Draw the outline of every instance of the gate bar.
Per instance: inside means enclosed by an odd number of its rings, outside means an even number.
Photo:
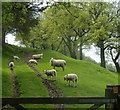
[[[2,103],[5,104],[101,104],[112,103],[116,103],[117,101],[118,100],[113,98],[99,97],[61,97],[57,98],[43,97],[45,98],[41,97],[39,98],[2,98]]]

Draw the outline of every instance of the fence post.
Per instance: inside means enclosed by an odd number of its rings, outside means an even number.
[[[115,103],[109,103],[105,105],[105,110],[120,110],[120,85],[107,85],[105,91],[105,97],[110,98],[114,98],[118,101]]]

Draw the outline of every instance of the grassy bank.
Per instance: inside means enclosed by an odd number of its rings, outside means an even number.
[[[41,53],[45,54],[44,55],[44,58],[39,60],[38,63],[38,65],[34,65],[45,78],[46,76],[43,72],[43,70],[51,69],[54,67],[50,66],[50,65],[49,61],[52,57],[56,59],[62,59],[66,60],[67,64],[65,67],[65,71],[62,71],[62,68],[56,68],[57,72],[57,76],[56,81],[53,82],[56,86],[57,87],[62,91],[64,96],[67,97],[81,97],[86,96],[84,97],[93,96],[104,96],[104,91],[107,85],[112,84],[110,85],[118,84],[118,77],[117,73],[113,73],[107,70],[106,69],[92,63],[86,61],[76,60],[66,56],[62,55],[62,54],[55,51],[49,50],[36,50],[29,48],[22,48],[15,46],[13,46],[7,45],[3,47],[4,52],[3,50],[2,65],[2,84],[3,82],[2,93],[3,97],[12,97],[13,92],[12,87],[11,73],[8,67],[8,62],[11,57],[11,56],[16,55],[20,57],[21,59],[21,61],[17,62],[15,62],[15,68],[14,70],[17,75],[18,80],[20,84],[20,90],[21,94],[20,97],[48,97],[48,93],[46,89],[40,81],[36,75],[22,60],[24,56],[30,52],[33,52],[34,50],[34,54]],[[69,73],[74,73],[78,75],[78,87],[74,88],[73,86],[69,86],[65,85],[66,83],[63,79],[64,75],[67,74],[71,74]],[[43,107],[47,108],[52,106],[50,105],[35,105],[37,106],[30,105],[26,105],[26,107]],[[69,105],[69,107],[86,107],[86,105]]]

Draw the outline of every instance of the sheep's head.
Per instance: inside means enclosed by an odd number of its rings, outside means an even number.
[[[54,59],[52,58],[51,58],[50,61],[51,64]]]
[[[65,74],[64,79],[64,81],[67,80],[67,76]]]
[[[43,58],[43,56],[45,55],[41,54],[41,58]]]
[[[44,70],[45,75],[47,72],[47,70]]]
[[[54,59],[55,58],[51,58],[50,61],[53,61]]]

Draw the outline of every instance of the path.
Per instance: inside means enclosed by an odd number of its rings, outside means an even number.
[[[46,88],[47,88],[49,95],[51,98],[58,97],[63,97],[63,95],[61,91],[56,87],[55,86],[50,80],[44,78],[38,70],[33,66],[28,63],[28,59],[32,56],[32,52],[30,53],[23,59],[24,63],[26,63],[34,72],[41,81]],[[54,104],[54,110],[58,108],[64,108],[64,104]]]
[[[20,91],[19,88],[20,90],[20,85],[17,79],[17,76],[15,72],[13,71],[15,70],[11,70],[12,83],[13,89],[13,97],[19,97],[20,95]]]

